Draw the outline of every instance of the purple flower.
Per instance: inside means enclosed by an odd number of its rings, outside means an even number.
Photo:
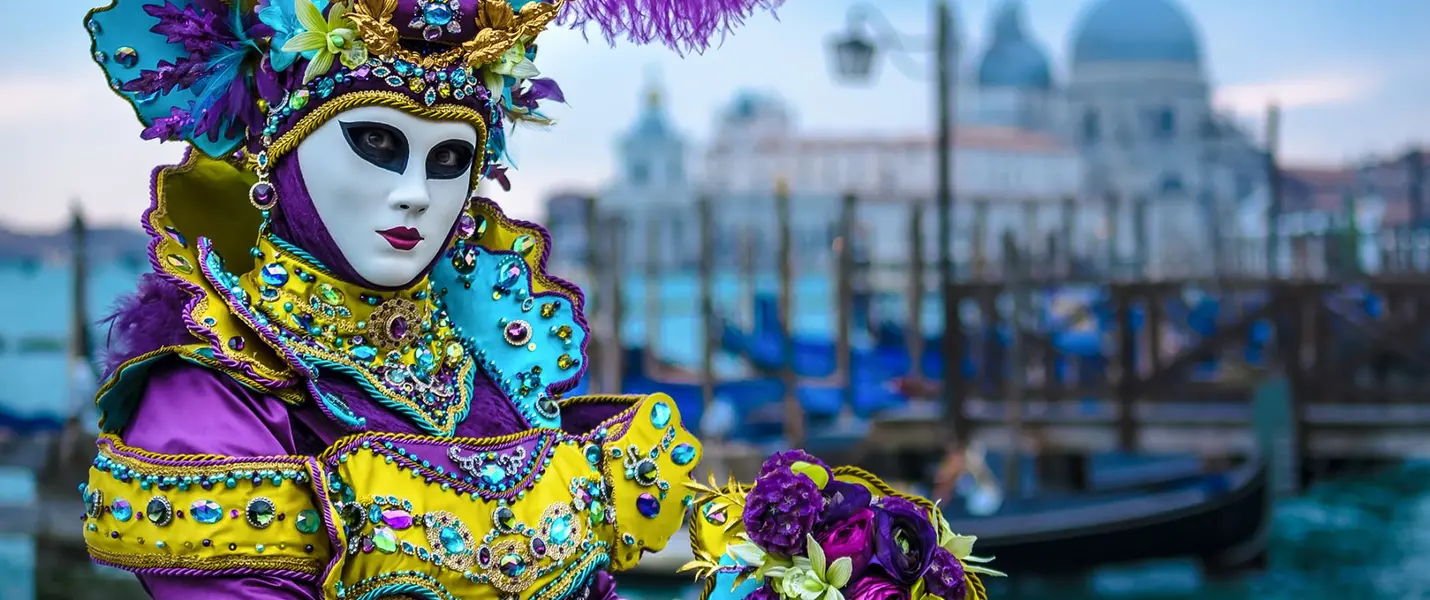
[[[824,506],[824,499],[820,490],[811,479],[785,468],[763,473],[747,496],[743,520],[747,533],[753,542],[767,552],[785,556],[803,555],[807,544],[807,536],[812,533]]]
[[[925,511],[910,501],[895,497],[882,497],[875,512],[876,534],[874,540],[874,557],[872,563],[880,566],[891,579],[907,587],[914,585],[928,569],[937,545],[937,531]]]
[[[967,590],[963,565],[952,553],[943,548],[937,548],[934,553],[933,559],[924,579],[928,593],[938,596],[946,600],[962,600],[966,594]]]
[[[849,557],[852,563],[851,580],[858,579],[865,571],[873,555],[872,539],[874,535],[874,512],[866,508],[848,518],[832,524],[816,538],[826,555],[827,563],[831,564],[840,558]]]
[[[871,574],[854,582],[849,588],[845,595],[851,600],[909,600],[911,587],[903,585],[886,577],[876,574]]]
[[[771,456],[762,466],[758,476],[762,478],[771,472],[780,469],[787,469],[795,462],[805,462],[822,467],[828,470],[828,466],[818,459],[800,449],[795,449],[777,453]]]
[[[820,519],[824,524],[834,524],[842,522],[870,506],[872,499],[872,493],[863,485],[835,480],[831,480],[827,486],[822,490],[827,501],[826,510]]]
[[[616,580],[609,572],[603,571],[597,571],[589,581],[587,591],[586,600],[621,600],[616,591]]]
[[[747,596],[744,600],[781,600],[780,596],[770,584],[766,583]]]

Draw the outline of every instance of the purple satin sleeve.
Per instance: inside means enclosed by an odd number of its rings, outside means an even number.
[[[171,454],[216,454],[232,456],[263,456],[296,454],[288,407],[281,402],[248,390],[224,374],[206,368],[176,360],[155,366],[137,410],[122,437],[127,445],[158,453]],[[318,586],[273,576],[191,577],[141,575],[140,580],[155,600],[315,600],[321,597]]]

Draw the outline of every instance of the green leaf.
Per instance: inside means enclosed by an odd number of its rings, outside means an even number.
[[[811,569],[818,577],[823,578],[825,575],[827,565],[824,551],[812,534],[807,534],[807,552],[811,565]]]
[[[852,575],[852,559],[849,557],[842,557],[837,559],[830,565],[825,579],[831,588],[841,588],[847,584]]]
[[[829,484],[829,472],[824,468],[805,461],[796,461],[790,465],[790,469],[795,473],[801,474],[814,481],[819,488],[823,489]]]
[[[302,52],[310,50],[325,50],[327,42],[326,36],[323,33],[307,31],[296,35],[290,38],[284,45],[281,50],[285,52]]]
[[[746,565],[758,567],[764,563],[766,555],[764,551],[752,543],[743,542],[741,543],[733,544],[727,547],[727,553],[735,559]]]
[[[327,24],[321,12],[311,0],[294,0],[296,16],[299,23],[307,32],[324,33],[327,31]]]
[[[508,74],[517,79],[531,79],[539,76],[540,72],[537,68],[531,61],[524,59],[512,65]]]
[[[326,73],[332,66],[334,59],[334,55],[329,53],[320,51],[311,59],[304,73],[303,83],[305,84],[311,81],[317,77]]]

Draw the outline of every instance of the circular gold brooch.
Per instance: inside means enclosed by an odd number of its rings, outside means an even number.
[[[391,298],[378,305],[368,322],[369,335],[377,345],[385,349],[394,349],[409,343],[416,333],[420,325],[421,312],[416,304],[403,298]]]

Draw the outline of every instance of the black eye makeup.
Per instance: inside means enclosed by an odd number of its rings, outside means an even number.
[[[469,143],[458,140],[449,140],[438,145],[429,152],[427,159],[427,174],[429,179],[454,179],[466,174],[472,164],[475,154],[475,148]]]
[[[347,141],[354,153],[375,166],[400,174],[404,173],[408,160],[408,141],[401,131],[389,125],[373,122],[341,122],[342,128]]]

